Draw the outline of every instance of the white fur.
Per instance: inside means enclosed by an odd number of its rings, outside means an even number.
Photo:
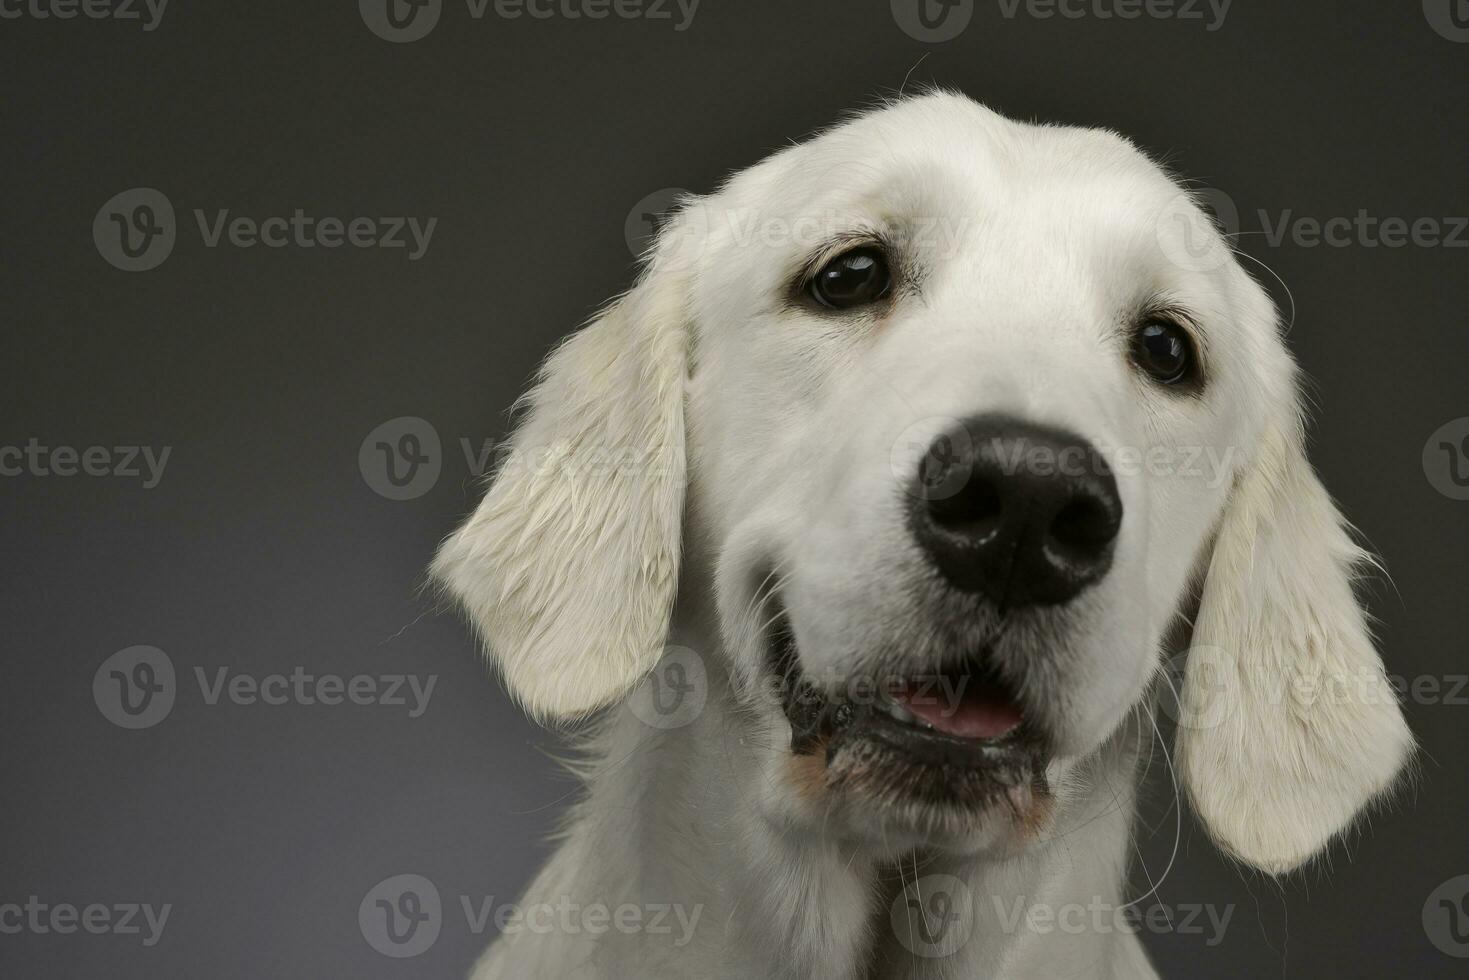
[[[489,492],[468,522],[438,553],[432,573],[463,601],[512,692],[539,718],[581,716],[620,698],[662,655],[675,590],[679,560],[685,460],[682,401],[685,377],[686,311],[674,275],[660,275],[656,259],[644,282],[550,356],[529,399],[530,409]]]
[[[1218,534],[1194,630],[1195,646],[1207,649],[1212,675],[1192,668],[1184,678],[1183,718],[1206,723],[1179,727],[1178,759],[1193,805],[1217,843],[1234,857],[1271,873],[1287,872],[1313,857],[1350,821],[1364,803],[1391,786],[1413,744],[1351,589],[1352,569],[1364,559],[1302,454],[1300,425],[1289,416],[1282,427],[1267,430],[1255,460],[1240,479]]]
[[[1394,779],[1412,745],[1351,591],[1352,568],[1361,556],[1304,458],[1294,373],[1271,304],[1177,184],[1125,140],[1107,132],[1013,123],[962,97],[941,93],[890,104],[767,160],[685,207],[669,225],[637,288],[550,358],[511,451],[480,508],[444,545],[433,572],[464,603],[512,692],[542,719],[575,718],[624,699],[673,641],[696,652],[707,674],[704,711],[686,728],[649,727],[627,703],[608,714],[593,738],[588,797],[576,810],[562,847],[527,892],[526,902],[679,903],[703,912],[686,945],[650,934],[507,935],[483,961],[475,977],[1020,977],[1152,975],[1136,936],[1110,929],[1045,934],[1007,925],[994,904],[1123,904],[1134,790],[1166,638],[1203,579],[1177,744],[1183,783],[1215,841],[1239,861],[1276,874],[1304,863]],[[931,657],[931,633],[909,587],[925,576],[924,559],[902,525],[900,446],[925,443],[950,420],[997,410],[1072,430],[1099,446],[1206,458],[1204,469],[1117,470],[1125,516],[1110,573],[1062,611],[1037,621],[1049,667],[1043,677],[1017,638],[996,648],[1027,689],[1058,750],[1046,773],[1057,802],[1047,826],[1026,838],[1000,819],[960,830],[914,808],[874,808],[855,796],[814,798],[792,781],[789,726],[778,706],[760,697],[765,586],[778,587],[810,676],[839,679],[877,670],[887,656]],[[834,318],[789,301],[791,275],[846,235],[876,231],[895,242],[913,276],[885,310]],[[1141,305],[1161,299],[1192,311],[1203,335],[1209,384],[1198,398],[1180,398],[1141,379],[1126,359],[1125,328]],[[887,923],[895,886],[939,870],[968,883],[977,899],[973,939],[945,959],[909,956]],[[1195,261],[1200,238],[1214,245],[1216,261]]]

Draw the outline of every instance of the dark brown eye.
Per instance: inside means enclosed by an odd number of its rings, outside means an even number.
[[[843,310],[873,303],[882,299],[890,292],[891,276],[887,260],[882,250],[874,246],[861,246],[839,255],[823,266],[811,282],[810,291],[817,302],[831,309]]]
[[[1134,334],[1132,356],[1139,367],[1160,384],[1173,386],[1194,380],[1197,375],[1196,357],[1191,336],[1182,326],[1168,319],[1154,318],[1143,323]]]

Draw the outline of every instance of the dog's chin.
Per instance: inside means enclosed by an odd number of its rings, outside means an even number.
[[[802,676],[798,651],[788,629],[778,629],[772,640],[772,665],[781,679],[782,705],[792,733],[790,752],[805,796],[816,798],[828,814],[839,811],[851,832],[874,831],[887,842],[970,849],[985,843],[1032,837],[1047,823],[1053,806],[1045,771],[1050,757],[1045,738],[1027,719],[1019,698],[979,654],[923,674],[876,684],[862,698],[820,689]]]

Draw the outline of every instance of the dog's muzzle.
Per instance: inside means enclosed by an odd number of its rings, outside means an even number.
[[[1044,736],[1026,721],[1017,692],[994,671],[983,652],[943,668],[849,683],[837,690],[810,682],[802,673],[798,649],[783,616],[771,637],[771,667],[781,682],[782,706],[792,728],[792,753],[820,760],[829,792],[855,793],[886,806],[917,804],[977,815],[997,802],[1006,802],[1018,817],[1024,817],[1045,793],[1043,770],[1047,754]]]
[[[990,414],[960,423],[936,437],[911,480],[907,527],[935,573],[928,586],[940,600],[934,605],[956,619],[934,625],[934,635],[915,645],[913,662],[890,655],[876,659],[899,668],[886,677],[808,678],[783,609],[769,638],[770,669],[781,682],[781,701],[792,730],[792,752],[821,760],[827,790],[856,793],[883,805],[926,805],[938,811],[976,816],[1001,801],[1024,821],[1049,797],[1043,772],[1050,755],[1045,727],[1029,717],[1016,681],[1028,675],[1032,658],[1009,656],[1004,672],[994,646],[1017,619],[1051,615],[1038,607],[1061,607],[1108,573],[1124,513],[1117,483],[1106,461],[1090,444],[1071,433]],[[964,640],[966,611],[991,623],[991,642]]]

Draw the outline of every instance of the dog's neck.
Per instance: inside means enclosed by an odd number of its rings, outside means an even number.
[[[1024,848],[1003,858],[926,853],[886,854],[806,828],[780,815],[792,791],[760,767],[772,737],[733,696],[726,678],[710,670],[708,700],[696,719],[676,729],[658,729],[624,706],[594,739],[588,797],[572,812],[563,844],[528,890],[522,904],[527,914],[545,904],[555,928],[507,930],[475,972],[476,980],[531,977],[644,978],[720,977],[831,980],[962,977],[1153,976],[1133,934],[1109,924],[1123,902],[1141,729],[1130,724],[1059,798],[1054,821]],[[972,932],[959,920],[960,904],[952,894],[924,912],[913,896],[942,874],[964,883]],[[711,650],[718,633],[684,621],[673,639],[691,649]],[[921,955],[961,937],[970,933],[950,956]]]

